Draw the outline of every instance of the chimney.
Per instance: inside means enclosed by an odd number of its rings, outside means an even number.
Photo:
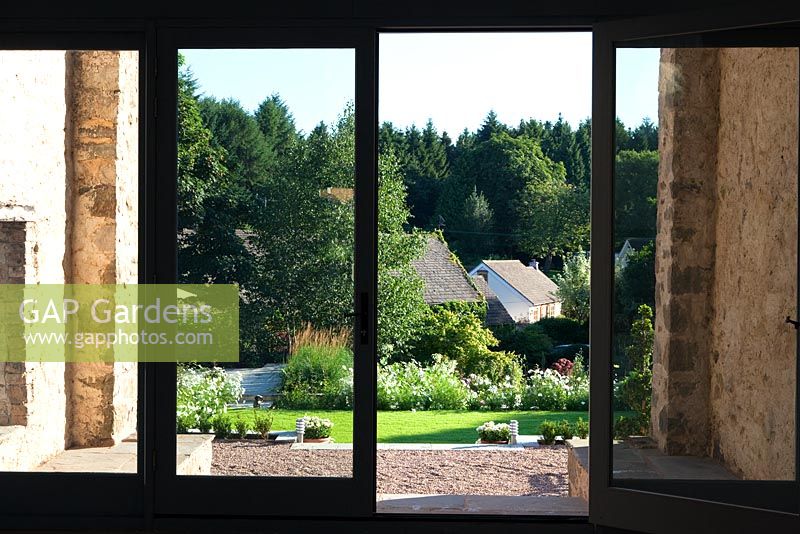
[[[481,277],[486,281],[488,282],[488,271],[484,269],[481,269],[476,272],[477,275]]]
[[[538,270],[538,266],[539,264],[537,260],[535,259],[531,259],[531,260],[529,263],[529,267],[535,270]]]

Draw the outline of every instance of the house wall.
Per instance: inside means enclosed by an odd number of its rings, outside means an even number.
[[[481,263],[468,274],[473,275],[477,274],[478,270],[487,270],[487,283],[492,291],[496,292],[495,293],[510,315],[517,322],[529,322],[532,308],[530,302],[511,286],[502,278],[489,268],[485,264]]]
[[[24,233],[24,259],[5,254],[6,274],[23,272],[25,283],[95,282],[81,273],[97,273],[107,282],[136,281],[138,166],[136,148],[138,141],[138,65],[135,53],[89,52],[97,61],[85,64],[88,76],[107,78],[103,87],[89,87],[86,76],[81,80],[74,64],[76,54],[62,51],[0,51],[0,198],[0,221],[21,222]],[[111,384],[101,409],[75,387],[66,363],[25,363],[0,363],[0,399],[14,400],[6,418],[0,401],[0,457],[0,470],[29,470],[73,442],[77,428],[86,444],[98,439],[113,442],[125,437],[136,427],[136,364],[121,364],[125,372],[87,372],[80,378],[87,384]],[[110,422],[103,428],[73,425],[76,414],[85,419],[103,419]],[[108,122],[100,121],[102,112],[112,119]],[[19,283],[19,277],[4,280]]]
[[[744,479],[783,480],[794,478],[796,332],[783,318],[797,314],[797,109],[798,61],[796,49],[662,49],[659,88],[660,160],[658,194],[658,234],[656,244],[656,314],[652,417],[653,433],[661,449],[671,454],[689,454],[715,457]]]
[[[7,223],[5,227],[15,233],[25,233],[14,237],[5,232],[5,237],[12,241],[21,239],[25,242],[23,258],[6,256],[7,268],[18,273],[22,270],[24,283],[64,283],[63,261],[65,248],[65,100],[64,96],[65,58],[63,52],[4,51],[0,55],[0,154],[0,221],[17,221],[22,226],[12,229]],[[0,363],[0,381],[9,393],[11,417],[5,420],[6,428],[0,428],[0,470],[27,470],[63,449],[65,425],[64,364],[55,362],[39,363]],[[11,276],[2,281],[6,283],[20,283],[19,276]]]
[[[747,48],[719,50],[720,81],[716,195],[718,221],[716,235],[716,260],[713,293],[714,297],[713,348],[710,370],[711,453],[747,479],[794,479],[796,330],[783,321],[787,315],[797,318],[797,265],[798,49],[769,49]]]

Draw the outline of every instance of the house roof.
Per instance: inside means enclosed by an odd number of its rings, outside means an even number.
[[[481,262],[493,271],[532,303],[536,305],[558,301],[554,294],[559,287],[540,270],[528,267],[517,260],[484,260]]]
[[[486,325],[512,324],[515,322],[492,289],[488,285],[486,281],[479,275],[472,275],[473,282],[477,288],[484,297],[487,303]]]
[[[453,301],[463,301],[474,302],[482,300],[482,296],[472,283],[461,265],[453,259],[452,253],[444,243],[435,237],[429,237],[427,243],[426,250],[422,257],[410,262],[424,283],[424,301],[430,305],[435,305]]]
[[[626,241],[632,249],[639,251],[643,247],[649,243],[654,242],[655,238],[626,238]]]

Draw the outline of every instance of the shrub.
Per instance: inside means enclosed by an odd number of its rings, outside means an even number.
[[[449,410],[464,409],[470,396],[470,391],[460,378],[456,370],[456,362],[436,354],[432,365],[424,367],[413,361],[383,365],[379,367],[377,387],[378,408],[382,410]]]
[[[476,375],[485,377],[497,384],[507,381],[512,383],[516,387],[522,384],[524,374],[522,366],[517,355],[513,353],[486,350],[465,355],[457,363],[459,369],[464,376]]]
[[[552,341],[553,345],[584,343],[588,343],[589,339],[588,323],[581,323],[573,319],[565,317],[550,317],[542,319],[535,323]]]
[[[177,417],[176,422],[176,432],[180,434],[186,433],[192,428],[196,425],[196,421],[195,417],[186,415],[182,415]]]
[[[588,376],[581,372],[576,375],[565,376],[552,369],[529,371],[529,376],[525,385],[522,397],[522,408],[536,410],[588,410],[589,390],[589,381]]]
[[[620,426],[618,433],[615,427],[615,434],[640,435],[645,435],[649,433],[652,389],[652,363],[653,341],[652,312],[648,305],[641,305],[638,310],[639,317],[633,324],[631,328],[631,344],[627,347],[626,352],[632,368],[628,375],[617,384],[616,393],[628,408],[636,412],[636,416],[628,417],[622,417],[615,426]]]
[[[552,340],[537,323],[518,328],[514,325],[501,325],[493,328],[493,332],[499,341],[498,349],[519,354],[525,361],[528,367],[544,367],[546,359],[553,345]]]
[[[202,414],[197,422],[197,427],[200,432],[205,434],[210,432],[213,427],[213,417],[206,414]]]
[[[573,368],[573,362],[565,358],[561,358],[552,364],[551,368],[563,376],[567,376],[571,375]]]
[[[509,425],[505,423],[495,424],[494,421],[489,421],[476,428],[481,441],[489,441],[493,442],[500,441],[509,441],[511,433]]]
[[[260,434],[263,439],[268,439],[270,430],[271,430],[273,422],[273,414],[269,411],[254,409],[254,418],[253,429]]]
[[[222,413],[215,416],[212,421],[212,426],[215,434],[218,438],[223,439],[227,438],[232,433],[233,427],[233,423],[229,415]]]
[[[586,420],[585,422],[582,417],[578,417],[578,418],[575,424],[575,434],[581,439],[587,439],[589,432],[589,424]]]
[[[226,404],[238,401],[244,392],[239,376],[227,373],[220,367],[204,367],[194,364],[179,364],[177,371],[177,410],[176,417],[180,427],[185,429],[197,428],[204,432],[208,432],[211,428],[211,421],[214,416],[226,412]]]
[[[304,437],[308,439],[322,439],[330,437],[333,424],[329,419],[324,419],[314,416],[304,416],[305,424],[305,432]]]
[[[343,331],[331,330],[316,330],[308,326],[295,336],[292,352],[283,371],[282,397],[278,400],[281,407],[296,409],[346,409],[352,407],[352,378],[353,356],[349,346],[349,334]]]
[[[619,416],[614,423],[614,435],[615,439],[622,439],[632,436],[648,435],[650,422],[648,417],[644,417],[640,414],[632,416]]]
[[[240,439],[245,439],[249,430],[252,428],[248,420],[240,416],[236,421],[234,425],[235,430]]]
[[[434,354],[441,354],[453,360],[458,361],[463,371],[467,374],[473,371],[463,368],[464,362],[474,359],[481,354],[489,351],[488,347],[494,347],[499,343],[490,330],[484,327],[480,318],[475,314],[465,310],[446,306],[438,306],[431,309],[431,313],[427,315],[420,330],[420,336],[413,353],[417,362],[425,364],[431,361]]]
[[[563,272],[555,276],[554,280],[558,287],[556,295],[562,302],[562,311],[564,315],[581,323],[588,323],[590,308],[589,298],[590,294],[590,262],[588,257],[581,252],[565,257]]]
[[[522,407],[522,391],[523,389],[521,381],[513,381],[509,378],[497,383],[486,377],[474,375],[471,375],[463,381],[470,390],[470,397],[468,403],[468,408],[475,410],[497,410],[516,409]]]
[[[552,421],[545,420],[540,424],[539,431],[542,437],[539,441],[541,444],[550,445],[555,443],[556,436],[558,435],[558,427],[556,423]]]
[[[572,439],[574,436],[574,432],[572,424],[567,420],[561,420],[557,425],[557,430],[558,434],[565,440]]]

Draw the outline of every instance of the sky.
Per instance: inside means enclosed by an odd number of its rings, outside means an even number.
[[[406,33],[382,34],[379,40],[379,121],[389,121],[402,128],[415,124],[422,128],[430,117],[439,132],[447,131],[453,139],[466,128],[475,132],[491,109],[502,122],[515,126],[521,119],[556,120],[559,113],[574,127],[591,114],[591,34],[587,32],[543,33]],[[308,134],[318,122],[333,123],[347,103],[355,99],[355,55],[352,49],[294,49],[240,50],[182,50],[203,95],[238,99],[246,110],[254,111],[260,102],[277,92],[290,108],[298,128]],[[617,60],[617,114],[628,127],[638,125],[645,116],[657,120],[658,49],[630,49],[618,51]]]

